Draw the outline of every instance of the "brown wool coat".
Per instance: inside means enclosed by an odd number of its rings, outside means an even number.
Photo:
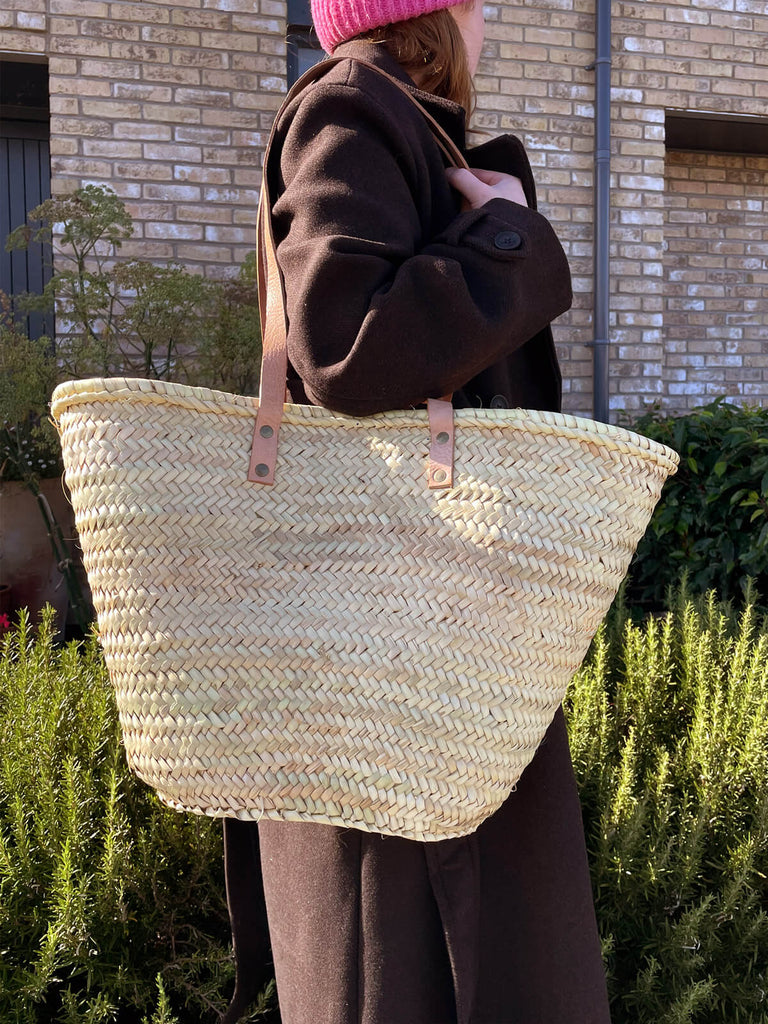
[[[442,158],[425,120],[397,88],[353,61],[344,61],[296,99],[280,118],[268,174],[276,200],[273,219],[289,319],[289,388],[295,401],[308,401],[356,416],[411,406],[453,391],[455,406],[559,408],[560,380],[549,322],[571,305],[570,275],[561,246],[536,204],[531,170],[520,141],[505,135],[467,152],[469,165],[516,174],[523,182],[529,208],[498,198],[478,210],[460,212],[457,194],[447,184]],[[238,973],[228,1024],[238,1019],[268,973],[265,898],[283,1024],[610,1024],[579,806],[561,710],[515,791],[497,813],[466,839],[421,843],[328,826],[277,822],[224,822],[227,884]],[[418,91],[382,47],[357,41],[342,45],[335,54],[369,59],[405,83],[462,149],[464,145],[464,112],[454,104]]]

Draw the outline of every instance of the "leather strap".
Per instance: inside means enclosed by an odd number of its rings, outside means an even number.
[[[427,473],[429,489],[441,489],[451,487],[453,482],[454,421],[451,401],[433,399],[427,401],[431,443]]]
[[[280,116],[291,101],[309,85],[340,61],[352,59],[390,81],[413,103],[428,123],[445,158],[451,166],[468,167],[464,157],[451,138],[400,81],[369,62],[348,57],[326,59],[308,70],[292,87],[275,118],[266,151],[257,222],[258,240],[257,254],[260,316],[263,327],[261,381],[248,473],[248,481],[271,485],[274,481],[280,427],[286,394],[287,360],[287,317],[282,276],[278,266],[271,217],[272,202],[269,192],[268,161]],[[449,399],[427,401],[431,443],[427,475],[429,488],[438,489],[453,486],[453,410]]]

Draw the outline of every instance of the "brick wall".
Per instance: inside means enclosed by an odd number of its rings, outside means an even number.
[[[586,69],[594,57],[594,18],[592,1],[585,5],[579,0],[516,0],[503,4],[486,5],[486,41],[476,81],[479,101],[474,126],[491,132],[506,131],[519,135],[527,147],[536,180],[540,210],[553,222],[568,254],[573,277],[574,307],[558,324],[555,333],[564,372],[565,403],[570,410],[586,409],[591,401],[592,353],[586,343],[591,339],[593,215],[594,73]]]
[[[768,229],[768,185],[759,158],[737,158],[749,181],[722,181],[734,190],[732,202],[750,202],[740,215],[749,220],[748,254],[730,254],[729,284],[711,285],[729,290],[732,309],[719,311],[712,303],[698,313],[712,317],[708,335],[690,336],[694,323],[681,321],[666,275],[673,268],[664,246],[674,244],[680,225],[670,219],[679,193],[672,191],[667,207],[668,167],[683,167],[665,152],[665,109],[768,115],[768,3],[764,0],[613,0],[611,260],[611,408],[635,410],[654,400],[671,409],[682,409],[715,393],[768,404],[768,377],[761,362],[768,351],[768,259],[764,247]],[[585,69],[594,57],[594,0],[509,0],[486,7],[489,23],[479,79],[479,127],[517,132],[528,146],[539,187],[540,208],[553,221],[567,249],[574,274],[575,300],[573,311],[557,323],[555,333],[565,373],[565,408],[588,414],[592,409],[591,328],[592,293],[594,73]],[[705,363],[685,366],[678,361],[688,348],[707,343],[713,346],[710,355],[690,350]],[[711,224],[714,233],[727,228],[724,221]],[[713,169],[720,157],[703,158]],[[725,333],[743,330],[740,338]]]
[[[210,277],[230,275],[255,243],[255,215],[266,134],[285,88],[285,0],[164,0],[158,3],[91,0],[4,0],[23,9],[13,12],[14,25],[2,34],[2,49],[48,55],[50,76],[52,191],[59,195],[87,182],[110,184],[125,201],[135,221],[135,237],[123,245],[122,254],[156,260],[175,259]]]
[[[680,410],[715,393],[767,403],[768,312],[766,308],[768,207],[765,161],[757,157],[690,156],[665,151],[665,110],[686,109],[767,116],[768,110],[768,0],[613,0],[611,263],[611,405],[633,411],[652,401]],[[285,0],[5,0],[0,22],[2,49],[49,56],[51,80],[53,189],[60,193],[87,181],[108,182],[127,200],[138,230],[123,253],[154,259],[177,259],[212,277],[231,273],[254,243],[254,218],[264,139],[285,87]],[[485,132],[514,131],[526,142],[534,167],[542,210],[554,223],[572,262],[575,308],[555,326],[565,377],[565,408],[589,414],[592,407],[592,293],[594,72],[586,68],[594,58],[594,0],[508,0],[486,5],[487,39],[478,75],[479,106],[474,124]]]

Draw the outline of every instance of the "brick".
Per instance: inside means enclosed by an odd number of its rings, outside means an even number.
[[[112,94],[115,99],[135,100],[143,102],[170,103],[172,98],[172,91],[170,87],[154,85],[116,82],[113,87]]]
[[[261,53],[233,53],[231,57],[231,67],[233,71],[238,72],[242,71],[254,74],[265,73],[285,73],[285,61],[276,56],[265,55]],[[236,85],[236,81],[231,75],[220,80],[222,85]]]
[[[171,12],[171,23],[177,25],[215,30],[225,30],[231,27],[231,16],[223,10],[219,11],[213,10],[202,10],[180,9]]]
[[[115,173],[123,178],[138,181],[172,181],[172,170],[170,166],[159,162],[149,162],[142,160],[132,162],[120,161],[115,164]],[[153,196],[142,193],[149,198],[160,198],[157,196]]]
[[[186,185],[148,184],[143,187],[142,196],[149,199],[161,199],[170,201],[187,202],[199,202],[202,197],[200,188],[196,186]]]
[[[273,77],[261,77],[258,84],[260,89],[265,91],[279,93],[285,93],[287,90],[285,81],[283,78]]]
[[[228,224],[233,221],[233,211],[231,207],[222,205],[207,204],[203,206],[199,206],[192,204],[186,204],[178,207],[176,214],[177,219],[181,221],[190,221],[210,223]]]
[[[77,61],[54,55],[49,56],[49,88],[53,91],[54,83],[58,84],[56,80],[62,77],[75,75],[78,70]]]
[[[83,152],[85,156],[100,156],[113,159],[123,158],[132,159],[138,159],[142,156],[140,143],[126,142],[120,142],[112,138],[106,140],[83,140]]]
[[[51,156],[67,156],[77,154],[79,149],[79,144],[77,139],[57,135],[51,138],[50,143],[50,150]]]
[[[51,114],[66,114],[77,115],[79,112],[79,104],[76,97],[66,96],[58,96],[54,95],[50,97],[50,110]]]
[[[176,65],[154,65],[143,68],[143,78],[147,81],[167,83],[179,86],[198,86],[201,81],[201,71],[193,67],[184,67]]]
[[[203,158],[204,162],[221,166],[240,165],[260,165],[263,153],[256,149],[247,149],[231,147],[226,148],[204,147],[203,152]]]
[[[121,256],[126,259],[169,260],[175,255],[173,246],[152,240],[145,241],[129,240],[123,243],[121,250]]]
[[[127,210],[134,221],[162,220],[172,220],[174,215],[173,207],[168,204],[156,203],[131,202],[126,205]]]
[[[136,122],[114,123],[114,137],[119,138],[143,140],[165,141],[171,139],[171,128],[166,125],[153,124],[146,121]]]
[[[205,244],[199,244],[195,245],[178,245],[178,257],[183,260],[197,260],[215,262],[225,262],[230,264],[234,261],[232,251],[219,245]]]
[[[251,206],[255,209],[258,204],[259,199],[259,195],[258,191],[241,188],[225,188],[211,187],[203,189],[203,199],[207,202],[218,202],[243,206]]]
[[[227,69],[229,65],[229,54],[222,51],[214,51],[199,49],[175,49],[172,53],[172,63],[179,66],[188,67],[215,69]]]
[[[16,24],[19,29],[23,29],[28,31],[43,32],[47,31],[47,19],[45,14],[41,13],[34,13],[26,11],[20,11],[16,18]]]
[[[49,43],[49,51],[53,54],[67,54],[81,56],[85,53],[90,59],[99,57],[108,58],[110,54],[109,42],[90,43],[86,48],[79,36],[57,35],[51,37]]]
[[[250,168],[246,167],[235,167],[233,170],[233,181],[236,186],[241,187],[252,187],[258,189],[261,187],[262,175],[262,169],[260,165],[257,167]]]
[[[64,117],[60,115],[51,116],[51,136],[58,135],[93,136],[110,137],[112,133],[112,124],[108,121],[100,121],[89,118],[80,118]]]
[[[206,225],[205,230],[205,238],[206,242],[241,244],[255,247],[257,241],[257,237],[255,225],[250,227],[218,226]]]
[[[222,168],[206,167],[198,165],[182,165],[173,166],[173,177],[175,181],[225,185],[230,184],[232,179],[232,171]]]
[[[140,37],[140,31],[138,25],[125,22],[100,19],[86,18],[79,21],[79,32],[82,36],[113,40],[129,40],[138,41]]]
[[[206,9],[213,8],[224,11],[233,12],[252,12],[255,6],[253,0],[203,0],[202,6]]]
[[[284,37],[274,37],[260,36],[258,42],[258,48],[260,53],[269,54],[273,54],[279,56],[285,56],[287,49],[287,45]]]
[[[83,0],[49,0],[49,9],[51,14],[60,14],[81,17],[83,13]],[[100,3],[93,0],[89,0],[88,5],[88,14],[93,18],[106,18],[109,14],[109,9],[107,3]]]
[[[28,30],[18,31],[4,30],[3,34],[2,43],[3,49],[10,52],[42,54],[46,52],[46,40],[43,35],[31,34]]]
[[[110,43],[110,56],[128,61],[137,61],[144,65],[150,64],[167,64],[170,60],[170,50],[166,47],[155,46],[142,43]]]
[[[199,107],[207,106],[221,108],[226,108],[230,106],[232,101],[231,95],[225,90],[179,88],[175,92],[175,98],[176,102],[187,105]]]
[[[181,224],[173,222],[147,222],[145,226],[145,236],[152,239],[193,240],[201,240],[203,236],[203,227],[197,224]]]
[[[224,110],[218,110],[211,108],[202,110],[202,123],[206,126],[213,126],[240,127],[248,129],[252,129],[271,126],[265,126],[263,117],[260,111]],[[275,107],[279,106],[280,98],[276,96],[268,98],[275,102]],[[265,96],[265,102],[269,99]]]
[[[113,0],[110,6],[110,17],[114,20],[125,20],[139,25],[152,24],[167,24],[170,20],[170,12],[161,4],[139,3],[126,3],[119,0]]]
[[[199,163],[202,156],[202,151],[200,147],[154,142],[146,142],[143,147],[143,155],[145,159],[152,161],[157,160],[173,162],[178,161],[189,163]]]
[[[51,169],[52,175],[63,174],[76,175],[80,177],[86,176],[95,176],[107,180],[111,178],[112,166],[109,162],[87,159],[83,157],[66,157],[62,156],[51,159]]]
[[[169,121],[175,123],[199,123],[201,119],[201,112],[199,108],[192,106],[153,104],[144,104],[144,117],[150,121]]]
[[[110,80],[137,80],[141,78],[141,65],[135,62],[121,61],[93,60],[84,57],[80,64],[80,73],[84,76],[90,76]]]
[[[235,32],[245,34],[285,34],[285,22],[279,19],[260,16],[237,14],[232,15],[232,27]]]
[[[159,25],[161,26],[150,25],[142,27],[141,34],[142,40],[152,43],[166,44],[170,46],[200,47],[200,32],[192,28],[186,28],[175,25],[171,26]]]

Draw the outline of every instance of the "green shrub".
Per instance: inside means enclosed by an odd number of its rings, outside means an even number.
[[[54,258],[52,273],[42,293],[11,296],[15,313],[57,312],[56,361],[61,379],[95,376],[141,376],[253,393],[259,377],[261,342],[254,254],[247,257],[234,280],[209,281],[173,262],[160,265],[141,260],[121,260],[120,248],[133,235],[134,223],[123,201],[106,186],[86,185],[65,196],[48,199],[28,213],[27,222],[10,233],[6,241],[7,250],[24,250],[32,243],[51,244]]]
[[[671,446],[682,456],[678,474],[666,483],[662,498],[630,568],[630,600],[647,608],[662,608],[666,590],[686,570],[690,588],[699,594],[714,588],[722,598],[742,598],[750,576],[763,596],[768,595],[768,408],[740,407],[718,400],[683,417],[662,418],[653,410],[632,425],[637,431]]]
[[[581,790],[599,922],[606,952],[614,1024],[764,1024],[768,1018],[768,644],[768,625],[749,609],[737,620],[710,595],[695,605],[682,594],[669,614],[637,626],[621,607],[598,634],[589,657],[569,690],[568,717],[574,763]]]
[[[142,1024],[202,1024],[215,1021],[224,1007],[234,974],[224,892],[220,823],[164,808],[147,787],[130,775],[124,761],[112,691],[95,641],[55,648],[49,616],[34,639],[25,621],[5,635],[0,654],[0,1019],[5,1024],[107,1024]]]

